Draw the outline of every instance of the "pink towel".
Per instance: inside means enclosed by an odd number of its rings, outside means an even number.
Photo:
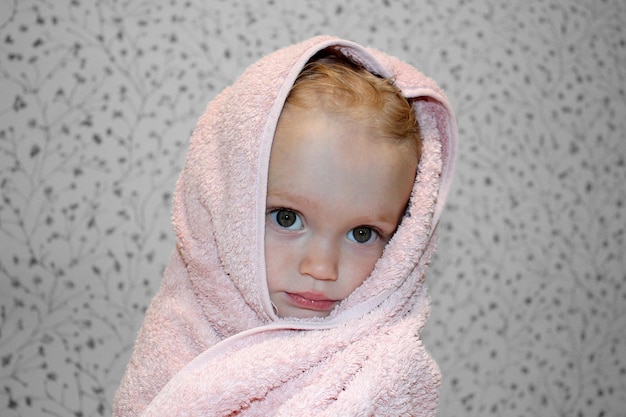
[[[185,166],[177,183],[172,217],[178,243],[159,291],[150,305],[130,362],[115,399],[114,416],[313,416],[433,416],[437,412],[440,372],[422,344],[419,335],[430,309],[423,277],[436,242],[436,226],[449,189],[454,160],[457,133],[453,113],[445,96],[433,81],[410,66],[380,52],[332,37],[317,37],[270,54],[246,70],[242,76],[210,103],[192,135]],[[391,76],[406,97],[414,100],[423,141],[423,152],[407,214],[367,280],[327,317],[312,319],[280,319],[273,313],[266,283],[264,258],[265,202],[270,149],[277,121],[292,84],[305,63],[318,51],[331,45],[339,48],[343,54],[381,76]]]

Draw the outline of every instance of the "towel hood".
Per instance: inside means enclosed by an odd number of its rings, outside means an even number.
[[[223,324],[222,333],[226,336],[279,320],[272,311],[266,284],[264,254],[264,234],[266,187],[271,146],[279,116],[293,83],[307,61],[320,50],[332,47],[372,72],[385,77],[391,77],[404,96],[412,102],[420,126],[424,149],[406,216],[368,279],[334,310],[328,318],[294,320],[303,326],[332,326],[386,304],[391,311],[413,308],[402,301],[421,291],[423,276],[406,279],[415,273],[418,263],[427,263],[435,243],[436,228],[449,190],[455,157],[457,133],[453,112],[447,99],[435,82],[404,62],[373,49],[366,48],[352,42],[328,36],[320,36],[280,50],[266,56],[248,68],[232,85],[221,92],[207,107],[192,135],[184,168],[179,178],[174,198],[173,219],[178,248],[206,314]],[[219,264],[222,269],[209,279],[204,272]]]

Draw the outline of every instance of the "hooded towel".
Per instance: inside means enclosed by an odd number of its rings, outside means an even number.
[[[177,243],[160,288],[149,307],[126,372],[115,397],[114,416],[426,416],[436,415],[440,371],[418,337],[429,312],[429,301],[424,283],[425,272],[435,245],[437,225],[450,184],[456,146],[456,124],[447,98],[431,79],[397,59],[346,40],[322,36],[276,51],[249,67],[234,84],[220,93],[207,107],[191,137],[185,165],[178,180],[174,197],[173,220]],[[367,280],[335,308],[328,317],[308,319],[278,319],[271,306],[265,275],[264,244],[267,177],[271,146],[280,113],[296,77],[313,54],[330,46],[371,72],[390,79],[414,105],[424,147],[406,215]]]

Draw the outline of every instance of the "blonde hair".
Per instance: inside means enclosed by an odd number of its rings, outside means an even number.
[[[384,78],[370,72],[331,49],[326,49],[314,56],[305,66],[296,80],[287,99],[286,104],[308,109],[320,107],[333,113],[349,117],[356,121],[366,123],[378,134],[385,138],[412,145],[418,161],[421,155],[421,144],[420,131],[414,110],[409,102],[394,84],[392,79]]]

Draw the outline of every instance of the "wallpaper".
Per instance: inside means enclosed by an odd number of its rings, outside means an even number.
[[[187,0],[0,0],[0,416],[110,416],[112,399],[127,362],[148,303],[159,286],[163,270],[175,245],[170,223],[171,196],[191,131],[207,103],[256,59],[280,47],[320,34],[333,34],[381,49],[406,60],[437,80],[445,90],[457,113],[460,136],[458,166],[450,202],[441,224],[441,240],[428,276],[433,309],[422,339],[443,371],[439,416],[626,416],[626,209],[626,3],[621,0],[459,0],[263,1]]]

